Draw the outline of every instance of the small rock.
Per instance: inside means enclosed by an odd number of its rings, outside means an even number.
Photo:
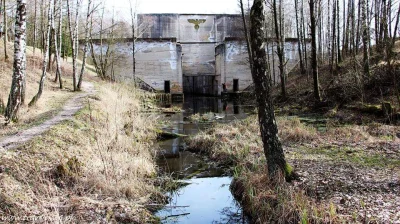
[[[6,169],[4,165],[0,165],[0,173],[6,172],[5,171]]]

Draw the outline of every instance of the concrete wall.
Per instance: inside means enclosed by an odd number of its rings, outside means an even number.
[[[229,92],[233,91],[233,79],[239,79],[239,91],[243,90],[252,84],[252,80],[250,68],[248,62],[248,54],[246,45],[243,41],[237,40],[234,38],[227,38],[224,42],[216,47],[215,53],[216,57],[215,68],[216,75],[219,85],[226,84],[226,87]],[[286,66],[287,72],[291,71],[296,66],[298,62],[297,41],[289,41],[284,44],[285,52],[285,59],[287,62]],[[268,55],[270,64],[272,70],[271,73],[276,75],[273,79],[276,83],[280,83],[279,62],[276,52],[276,43],[274,43],[265,48]],[[221,93],[222,89],[218,91]]]
[[[181,46],[175,42],[169,41],[138,41],[136,47],[139,49],[136,53],[136,75],[148,84],[157,90],[162,91],[164,90],[164,84],[166,80],[170,81],[172,93],[182,93],[182,80],[181,57]]]
[[[247,49],[243,37],[242,23],[240,15],[170,14],[138,14],[138,25],[144,28],[144,32],[138,34],[140,39],[136,42],[136,76],[156,90],[163,91],[165,81],[171,81],[171,92],[176,93],[184,92],[211,95],[219,95],[222,91],[222,84],[225,83],[228,91],[233,91],[234,80],[239,80],[239,92],[245,89],[253,83],[248,63]],[[115,76],[120,79],[132,79],[132,41],[118,40],[115,49],[117,55],[114,66]],[[285,52],[287,63],[288,72],[298,63],[297,42],[292,40],[285,43]],[[275,64],[274,70],[276,83],[279,83],[278,59],[271,45],[266,50],[269,56],[271,65]],[[101,52],[99,44],[95,44],[95,51],[97,55]],[[103,52],[107,51],[103,46]]]
[[[138,14],[137,19],[137,27],[141,26],[142,27],[137,35],[142,38],[177,38],[179,34],[179,20],[178,22],[179,14]]]
[[[171,92],[182,93],[182,78],[181,55],[181,46],[173,39],[169,40],[165,39],[163,40],[141,40],[136,42],[135,47],[136,51],[135,55],[136,61],[136,76],[158,91],[164,91],[164,83],[166,80],[170,81]],[[114,66],[114,71],[116,79],[121,80],[133,80],[133,74],[132,42],[116,42],[114,49],[116,54]],[[95,55],[100,55],[102,49],[104,55],[107,49],[106,45],[101,48],[99,44],[95,42],[94,47]]]
[[[179,34],[178,41],[182,43],[189,42],[199,43],[204,42],[215,42],[215,37],[216,33],[215,28],[215,15],[179,15]]]
[[[139,14],[138,19],[137,26],[146,27],[143,32],[141,32],[137,35],[141,38],[177,38],[177,42],[218,42],[223,41],[225,37],[243,37],[242,24],[240,15],[232,15],[228,14],[224,15],[196,14]]]
[[[218,57],[219,60],[225,60],[222,62],[218,62],[218,65],[223,66],[219,69],[221,72],[221,84],[225,83],[228,91],[233,91],[233,85],[234,79],[238,79],[239,87],[239,91],[243,90],[252,84],[252,79],[250,69],[248,62],[248,55],[246,46],[243,41],[231,40],[233,41],[226,41],[221,45],[224,49],[223,52],[223,56]]]
[[[286,67],[287,73],[291,71],[299,62],[298,51],[298,42],[295,40],[287,40],[284,45],[285,59],[287,62]],[[274,73],[276,78],[272,77],[273,81],[275,80],[275,83],[280,83],[279,63],[279,59],[277,55],[276,54],[276,49],[277,44],[275,43],[271,43],[268,48],[267,51],[271,68],[271,72],[273,76]],[[311,45],[308,41],[306,44],[307,49],[311,49]]]

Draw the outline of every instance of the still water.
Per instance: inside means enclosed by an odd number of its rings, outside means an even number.
[[[184,142],[182,138],[176,138],[174,139],[160,142],[159,147],[161,151],[158,165],[164,174],[175,178],[188,184],[188,185],[168,194],[171,199],[167,205],[156,213],[163,223],[248,223],[247,219],[242,213],[242,209],[235,200],[230,191],[229,186],[232,180],[227,169],[219,166],[205,157],[184,150],[185,146]],[[238,119],[244,119],[254,110],[254,106],[241,104],[234,101],[225,101],[219,98],[207,97],[186,97],[184,103],[172,105],[182,108],[183,112],[178,113],[171,115],[165,115],[165,120],[170,122],[163,129],[170,132],[188,135],[193,135],[207,128],[214,122],[226,123]],[[210,122],[198,122],[190,121],[189,117],[194,114],[209,114],[211,118]],[[218,117],[218,119],[212,119],[212,117]]]

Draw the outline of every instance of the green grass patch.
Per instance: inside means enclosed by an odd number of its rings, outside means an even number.
[[[400,166],[400,160],[393,158],[389,157],[383,153],[377,153],[369,151],[365,151],[361,149],[348,147],[321,147],[317,148],[303,148],[307,154],[314,155],[324,155],[328,157],[334,161],[344,161],[355,165],[359,165],[367,167],[377,167],[388,168],[393,167]]]

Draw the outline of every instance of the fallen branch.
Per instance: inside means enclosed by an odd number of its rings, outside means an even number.
[[[181,213],[183,214],[171,215],[164,217],[164,219],[171,218],[172,217],[185,216],[191,214],[189,213]]]

